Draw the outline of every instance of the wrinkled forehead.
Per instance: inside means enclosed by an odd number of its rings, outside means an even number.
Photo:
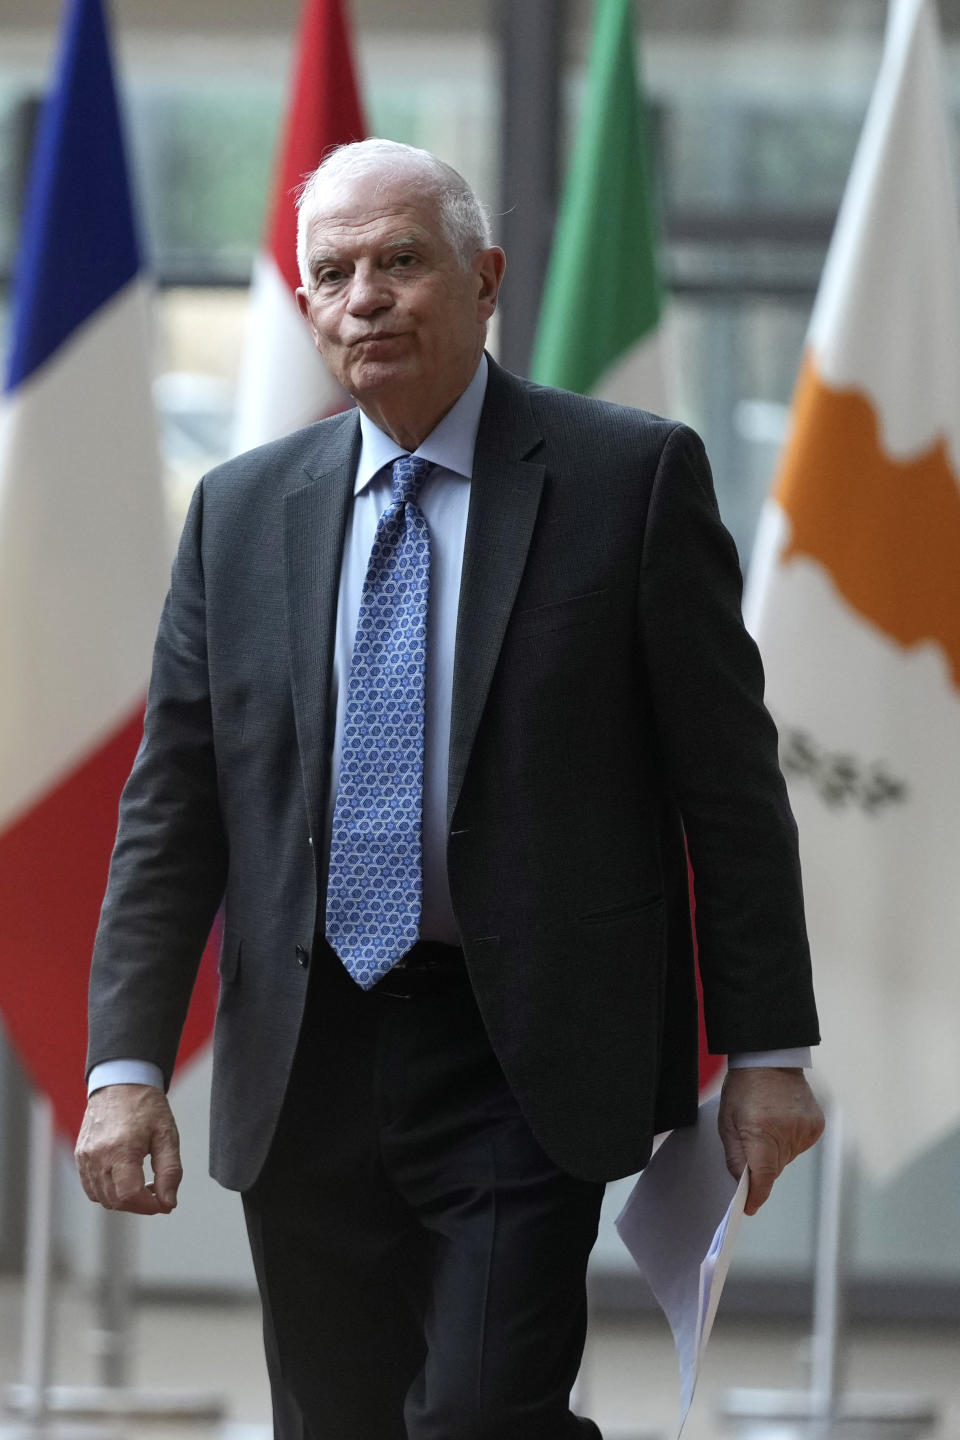
[[[400,173],[374,170],[360,175],[335,177],[317,187],[310,210],[311,229],[344,225],[354,227],[402,213],[420,228],[442,240],[443,232],[435,181],[420,172]]]

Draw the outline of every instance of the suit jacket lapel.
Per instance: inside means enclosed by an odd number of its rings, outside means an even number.
[[[522,384],[489,360],[488,386],[476,442],[470,504],[461,581],[455,652],[451,724],[447,820],[451,822],[531,542],[545,473],[544,465],[524,459],[540,443],[541,435]]]
[[[316,465],[305,465],[301,478],[306,482],[284,496],[284,527],[285,593],[293,702],[312,836],[322,836],[334,723],[329,703],[341,558],[359,447],[359,422],[355,411],[329,422],[333,432],[326,437]]]

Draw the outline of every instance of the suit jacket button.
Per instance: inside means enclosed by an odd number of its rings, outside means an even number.
[[[297,962],[301,968],[307,969],[309,963],[309,952],[302,946],[297,944],[295,952]]]

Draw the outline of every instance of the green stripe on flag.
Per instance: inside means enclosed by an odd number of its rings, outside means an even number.
[[[544,291],[530,373],[535,381],[587,393],[621,356],[657,327],[663,303],[663,291],[656,260],[656,235],[648,161],[645,112],[635,67],[632,0],[596,0],[585,107],[560,211]]]

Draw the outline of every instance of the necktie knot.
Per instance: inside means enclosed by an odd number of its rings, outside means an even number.
[[[393,503],[402,504],[416,501],[421,486],[431,466],[431,462],[421,457],[416,457],[408,454],[399,457],[393,462],[392,477]]]

